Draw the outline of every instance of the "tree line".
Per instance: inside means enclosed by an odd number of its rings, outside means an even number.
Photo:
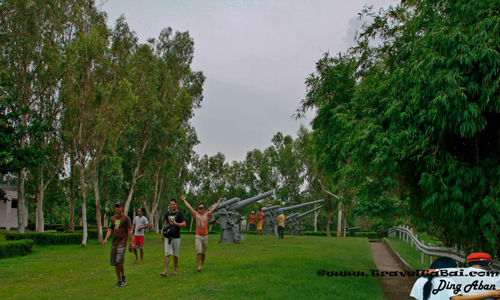
[[[300,117],[309,109],[315,109],[312,134],[313,172],[325,191],[338,200],[339,215],[353,210],[364,211],[369,215],[390,218],[404,225],[410,224],[430,231],[448,246],[456,245],[464,251],[484,251],[500,257],[500,242],[498,233],[500,229],[500,96],[499,90],[500,70],[500,5],[498,1],[455,1],[403,0],[399,6],[378,10],[368,6],[360,13],[360,17],[369,19],[358,34],[355,45],[345,52],[334,55],[327,53],[316,64],[316,71],[306,79],[307,95],[301,103],[296,116]]]
[[[102,203],[108,209],[115,200],[123,200],[126,213],[133,203],[144,206],[149,219],[158,219],[158,204],[165,190],[180,191],[184,183],[193,146],[198,143],[195,130],[189,122],[195,110],[201,106],[204,75],[190,68],[194,52],[194,43],[188,32],[175,32],[170,28],[163,29],[158,38],[151,38],[144,44],[139,44],[136,33],[130,29],[122,15],[111,29],[107,25],[107,17],[93,1],[77,0],[50,1],[46,0],[24,1],[3,1],[0,7],[0,93],[1,107],[0,111],[1,141],[0,168],[2,175],[13,175],[18,187],[18,231],[24,232],[24,214],[27,204],[35,203],[37,231],[44,231],[44,205],[57,206],[68,205],[68,228],[73,231],[75,220],[75,198],[81,205],[80,213],[84,234],[82,244],[87,245],[87,199],[92,199],[100,243],[102,239]]]

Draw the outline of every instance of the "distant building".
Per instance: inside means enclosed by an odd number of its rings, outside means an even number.
[[[8,198],[8,201],[0,201],[0,228],[4,228],[7,230],[13,229],[18,229],[18,200],[17,185],[0,184],[0,188],[6,192],[6,198]],[[28,210],[26,206],[24,218],[24,226],[27,227],[28,225]]]

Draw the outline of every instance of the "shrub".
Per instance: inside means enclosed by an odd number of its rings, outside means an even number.
[[[74,226],[74,231],[81,231],[83,230],[83,226],[77,225]],[[90,229],[96,229],[96,226],[87,226],[88,231]],[[68,230],[67,226],[66,228],[65,226],[65,230]]]
[[[55,230],[59,227],[64,227],[63,224],[55,224],[49,225],[51,224],[45,224],[44,226],[44,230]],[[37,230],[36,229],[36,223],[29,223],[28,226],[29,229],[33,231]]]
[[[34,241],[36,245],[47,245],[70,244],[81,244],[83,237],[83,233],[44,233],[32,232],[30,233],[6,233],[5,237],[7,241],[15,241],[19,240],[30,239]]]
[[[33,245],[35,244],[33,240],[27,239],[22,239],[24,240],[12,241],[4,242],[0,243],[0,259],[8,257],[11,257],[18,254],[22,256],[26,255],[32,252]]]

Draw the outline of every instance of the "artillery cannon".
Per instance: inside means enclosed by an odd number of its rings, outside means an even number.
[[[240,243],[240,240],[242,240],[242,236],[238,235],[239,231],[238,220],[243,217],[237,212],[237,210],[269,196],[273,194],[274,190],[256,196],[251,198],[239,201],[239,198],[234,198],[221,203],[216,211],[210,216],[209,221],[211,223],[215,222],[218,219],[220,219],[221,229],[221,236],[219,242],[224,243]],[[238,199],[236,201],[233,199]]]
[[[268,235],[277,235],[277,226],[278,228],[277,219],[277,214],[280,210],[285,211],[292,210],[298,208],[299,208],[313,204],[324,202],[324,201],[325,200],[321,199],[319,200],[313,201],[292,206],[288,207],[280,208],[282,207],[274,208],[273,210],[272,206],[268,206],[263,208],[264,216],[266,223],[266,227],[265,234]]]
[[[321,207],[318,207],[303,213],[300,213],[292,214],[286,217],[287,224],[289,227],[289,235],[302,235],[302,233],[304,229],[304,227],[298,220],[303,217],[322,208],[324,206],[319,206]]]

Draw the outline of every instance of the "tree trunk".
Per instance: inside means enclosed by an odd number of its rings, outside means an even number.
[[[44,225],[43,206],[44,190],[43,173],[43,169],[41,166],[40,175],[39,173],[40,179],[39,185],[38,188],[37,199],[36,216],[37,214],[36,223],[36,231],[39,232],[44,232]]]
[[[327,212],[327,237],[331,237],[330,224],[331,216],[331,212]]]
[[[315,212],[314,213],[314,230],[316,233],[317,229],[317,218],[319,214],[320,210],[319,210]]]
[[[147,139],[143,146],[141,150],[141,153],[139,158],[135,169],[134,170],[132,178],[132,182],[130,190],[126,201],[124,210],[123,214],[128,214],[128,210],[131,202],[134,189],[135,185],[137,181],[143,175],[138,176],[139,171],[142,159],[147,148],[149,143],[149,139]]]
[[[82,246],[86,248],[87,238],[87,229],[86,212],[86,208],[85,187],[85,173],[84,175],[85,169],[85,167],[82,163],[80,166],[80,177],[82,204],[82,220],[81,220],[83,228],[83,233]]]
[[[101,245],[103,242],[103,236],[101,218],[101,207],[99,191],[98,184],[98,171],[96,168],[94,178],[94,191],[96,203],[96,225],[98,233],[98,241]]]
[[[342,210],[342,202],[339,202],[338,207],[338,222],[337,233],[337,237],[343,237],[344,235],[344,226]]]
[[[70,174],[71,178],[70,195],[69,216],[69,226],[68,230],[73,231],[74,231],[74,214],[75,194],[75,161],[73,153],[71,153],[70,160],[71,169]]]
[[[18,210],[17,208],[18,216],[18,231],[19,233],[23,233],[25,232],[24,219],[24,213],[26,208],[25,205],[25,194],[24,196],[25,188],[25,184],[24,186],[26,176],[26,172],[25,168],[22,168],[19,173],[18,192]]]

